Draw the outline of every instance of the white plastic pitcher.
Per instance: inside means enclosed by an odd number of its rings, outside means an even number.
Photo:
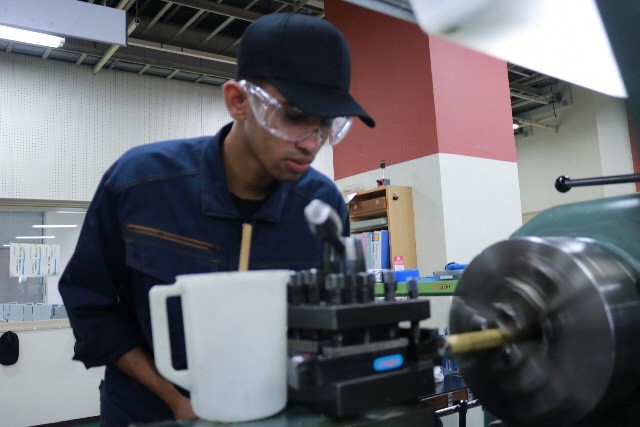
[[[175,284],[155,286],[150,290],[150,302],[155,361],[158,370],[164,377],[190,391],[193,410],[201,419],[223,422],[234,422],[254,420],[271,416],[283,409],[287,401],[286,354],[287,339],[286,332],[287,305],[286,286],[291,272],[287,270],[262,270],[258,271],[194,274],[177,276]],[[172,367],[166,300],[174,296],[181,296],[188,368],[178,371]]]

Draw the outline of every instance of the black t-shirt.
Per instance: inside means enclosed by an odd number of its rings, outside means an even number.
[[[243,223],[248,223],[252,222],[253,215],[259,210],[261,206],[265,203],[266,199],[260,200],[254,200],[242,199],[238,197],[233,194],[231,194],[234,204],[239,213],[241,219]]]

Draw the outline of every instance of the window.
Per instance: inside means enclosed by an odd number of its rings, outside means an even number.
[[[84,218],[84,209],[77,208],[43,209],[19,209],[3,208],[0,212],[0,317],[5,320],[44,320],[39,317],[45,316],[48,308],[51,312],[51,318],[66,316],[58,288],[58,283],[60,275],[74,251]],[[59,246],[59,265],[56,269],[59,274],[40,277],[10,277],[11,265],[10,266],[11,243],[34,244],[50,244]],[[36,307],[39,318],[34,319],[29,315],[21,315],[28,307],[24,305],[43,305],[47,307]]]

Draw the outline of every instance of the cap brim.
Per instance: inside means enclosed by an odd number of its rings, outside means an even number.
[[[291,104],[298,108],[307,114],[322,117],[358,116],[367,126],[374,128],[375,122],[350,94],[340,89],[321,86],[315,86],[293,81],[274,78],[269,78],[269,80]]]

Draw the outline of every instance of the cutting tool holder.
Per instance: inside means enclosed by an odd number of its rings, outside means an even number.
[[[433,370],[437,335],[433,330],[420,329],[419,322],[430,315],[429,301],[417,298],[417,282],[408,283],[410,298],[397,299],[395,295],[397,284],[394,273],[390,271],[383,272],[384,297],[376,298],[374,289],[375,275],[366,272],[361,241],[350,237],[324,237],[325,246],[321,269],[304,270],[292,274],[288,287],[288,331],[289,363],[288,370],[289,402],[299,403],[331,416],[346,416],[405,402],[417,402],[420,397],[434,392]]]

